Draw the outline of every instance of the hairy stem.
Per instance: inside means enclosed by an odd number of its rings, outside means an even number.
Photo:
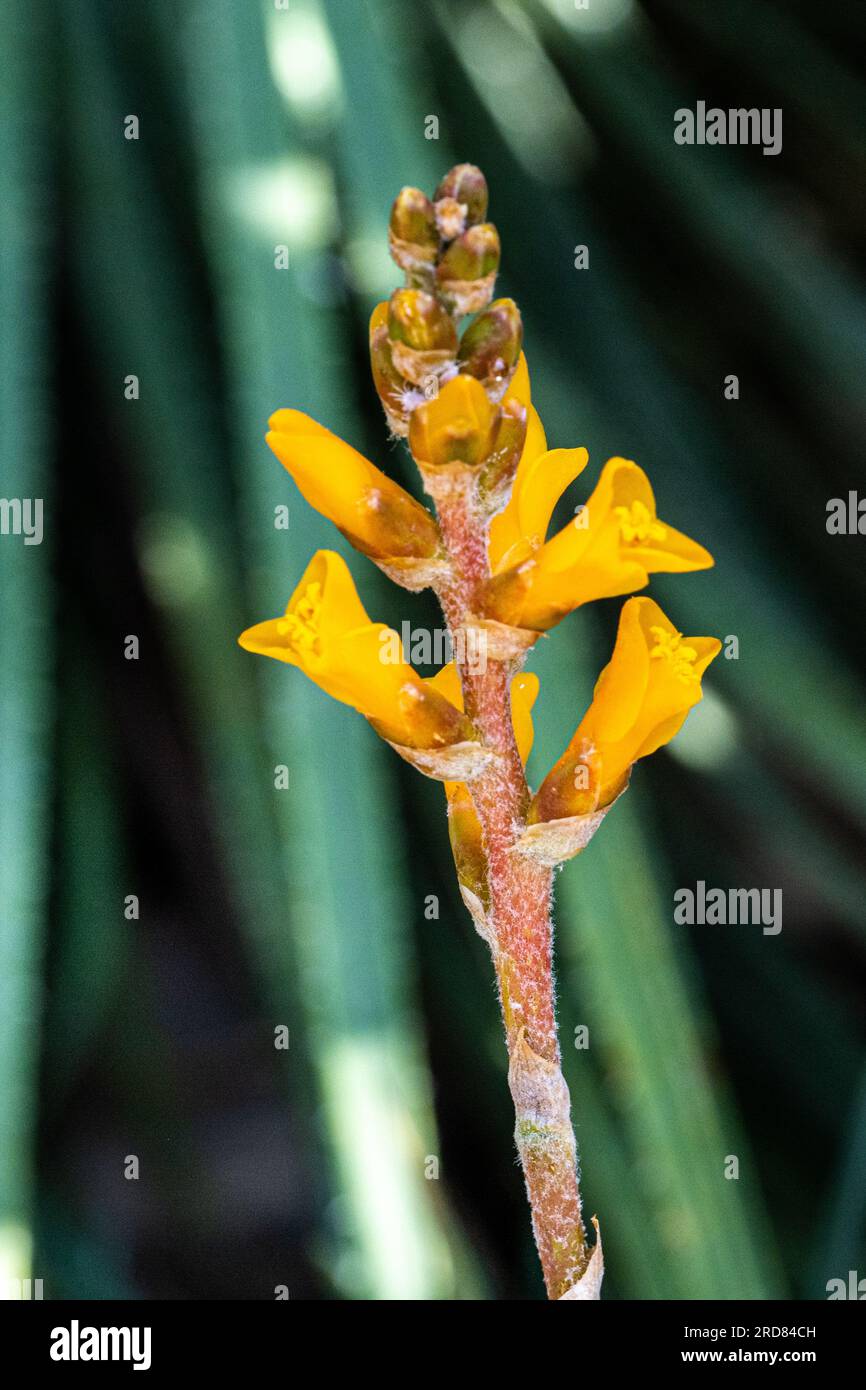
[[[549,1299],[559,1299],[585,1272],[589,1254],[581,1215],[576,1148],[570,1116],[569,1093],[561,1069],[555,1018],[552,966],[552,871],[515,852],[515,844],[525,826],[529,793],[513,730],[510,697],[513,662],[493,658],[476,666],[468,664],[460,643],[455,643],[466,709],[486,746],[497,754],[487,770],[471,784],[471,793],[482,831],[490,903],[484,930],[495,966],[509,1058],[509,1085],[516,1113],[515,1138],[526,1182],[534,1233]],[[427,483],[436,500],[442,534],[452,562],[453,577],[439,595],[452,633],[471,620],[478,588],[489,573],[487,558],[487,521],[477,504],[469,470],[442,487]]]

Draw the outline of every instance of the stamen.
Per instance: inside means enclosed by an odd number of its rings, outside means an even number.
[[[664,659],[670,662],[675,676],[685,682],[699,682],[699,676],[695,668],[698,654],[696,650],[688,646],[681,646],[682,634],[676,631],[671,632],[660,626],[652,626],[649,631],[656,644],[649,653],[651,659]]]
[[[286,636],[290,645],[300,653],[309,652],[318,655],[320,647],[319,625],[322,596],[322,587],[320,582],[314,582],[309,584],[292,611],[287,613],[278,623],[277,630],[281,636]]]
[[[635,500],[630,506],[619,506],[613,509],[618,520],[622,539],[626,544],[641,543],[648,541],[663,541],[666,536],[666,527],[657,520],[647,506],[639,500]]]

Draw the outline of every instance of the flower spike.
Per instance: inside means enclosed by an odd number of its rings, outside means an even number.
[[[701,696],[702,675],[721,647],[714,637],[683,637],[653,600],[637,596],[624,603],[613,653],[574,737],[533,798],[525,773],[539,679],[521,667],[538,639],[582,603],[640,590],[655,572],[682,573],[713,565],[709,551],[659,518],[650,481],[636,463],[617,457],[608,460],[588,501],[561,530],[547,536],[558,504],[589,462],[586,448],[550,448],[532,399],[520,311],[511,298],[492,299],[500,261],[499,233],[488,219],[488,183],[475,165],[455,164],[431,196],[413,186],[400,189],[391,209],[388,240],[405,282],[373,310],[368,334],[373,379],[391,434],[407,441],[437,516],[330,431],[294,409],[274,414],[267,440],[308,501],[390,577],[408,589],[434,588],[457,659],[426,681],[406,662],[397,632],[369,620],[344,561],[333,550],[316,552],[282,616],[256,625],[238,639],[245,648],[297,666],[327,693],[360,712],[405,761],[446,785],[449,833],[461,895],[491,953],[499,991],[518,1149],[548,1298],[566,1301],[598,1300],[604,1268],[600,1234],[591,1248],[582,1214],[576,1146],[557,1039],[552,968],[552,869],[582,851],[627,786],[634,763],[671,740]]]

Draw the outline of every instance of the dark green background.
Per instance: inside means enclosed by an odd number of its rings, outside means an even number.
[[[0,304],[2,495],[45,498],[43,546],[1,537],[0,1267],[21,1273],[30,1232],[47,1297],[269,1298],[284,1284],[293,1298],[539,1298],[542,1292],[512,1141],[504,1056],[489,958],[456,894],[439,788],[401,764],[362,721],[286,668],[241,652],[237,632],[280,611],[314,548],[343,543],[304,503],[261,439],[274,408],[302,407],[415,487],[405,450],[388,442],[366,363],[366,316],[398,280],[384,249],[389,202],[405,182],[431,188],[457,158],[484,166],[504,250],[500,289],[521,303],[536,401],[553,445],[588,445],[590,486],[610,454],[636,458],[651,473],[662,515],[714,551],[714,571],[653,581],[652,591],[684,632],[738,636],[739,660],[714,663],[705,702],[672,749],[644,765],[589,851],[557,878],[559,1016],[590,1211],[603,1222],[609,1298],[824,1297],[827,1280],[865,1269],[866,1102],[863,1037],[866,756],[863,538],[827,535],[826,501],[864,485],[866,157],[862,6],[796,0],[629,0],[403,3],[379,0],[104,2],[9,0],[2,9]],[[531,778],[537,782],[574,729],[614,636],[618,602],[572,616],[532,658],[542,680]],[[675,145],[674,110],[696,103],[783,108],[783,152]],[[673,890],[696,883],[783,889],[784,928],[673,926]],[[392,588],[362,557],[347,557],[373,616],[435,626],[432,603]],[[290,531],[273,529],[273,507],[289,502]],[[123,659],[126,635],[140,637],[140,660]],[[140,921],[123,918],[129,893],[140,895]],[[578,1024],[590,1027],[589,1051],[571,1045]],[[740,400],[723,398],[727,374],[739,376]],[[574,270],[576,245],[589,246],[590,269]],[[274,1049],[276,1025],[290,1028],[289,1051]],[[724,1179],[726,1155],[739,1156],[739,1181]],[[289,790],[274,790],[276,765],[289,767]],[[127,115],[139,116],[140,139],[123,138]],[[273,268],[278,244],[289,246],[290,269]],[[124,399],[127,375],[139,376],[140,399]]]

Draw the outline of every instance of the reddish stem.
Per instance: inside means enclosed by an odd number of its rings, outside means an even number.
[[[484,744],[497,755],[486,771],[471,784],[471,794],[482,830],[490,903],[486,926],[495,965],[509,1057],[509,1084],[516,1107],[516,1140],[524,1172],[535,1234],[549,1298],[558,1298],[572,1286],[585,1270],[589,1254],[581,1214],[576,1155],[567,1087],[562,1075],[555,1019],[552,967],[551,870],[514,851],[525,824],[530,796],[512,725],[510,691],[514,662],[490,659],[483,670],[469,665],[458,659],[466,712],[474,722]],[[477,506],[473,480],[468,471],[450,479],[447,489],[428,480],[428,488],[436,497],[441,529],[452,563],[454,577],[439,595],[452,635],[473,617],[480,586],[488,576],[487,519]],[[466,658],[459,642],[454,644],[458,657]]]

